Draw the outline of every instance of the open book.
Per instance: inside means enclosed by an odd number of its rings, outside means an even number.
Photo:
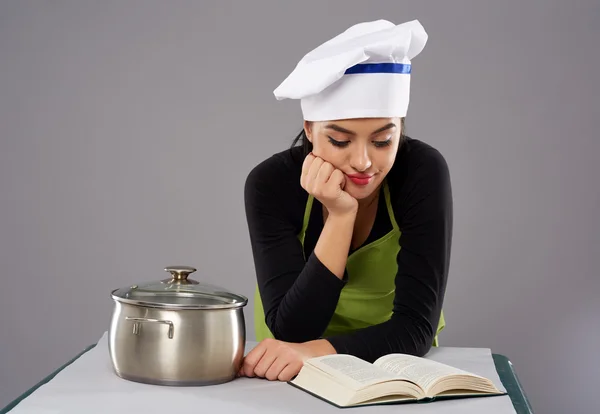
[[[336,354],[307,360],[297,376],[288,383],[338,407],[347,407],[365,405],[434,401],[440,399],[481,396],[504,395],[489,379],[435,361],[404,354],[392,354],[381,357],[372,364],[350,355]]]

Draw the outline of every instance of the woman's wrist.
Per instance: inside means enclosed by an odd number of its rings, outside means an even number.
[[[350,210],[343,211],[341,212],[331,211],[327,210],[327,220],[332,217],[334,220],[347,221],[352,221],[353,224],[355,220],[358,212],[358,205],[357,207]]]
[[[348,212],[335,214],[328,214],[324,222],[324,226],[333,226],[342,230],[350,230],[350,237],[352,233],[358,212],[352,211]]]
[[[308,350],[308,354],[314,357],[319,357],[329,355],[337,354],[336,350],[327,339],[319,339],[318,340],[314,340],[303,343]]]

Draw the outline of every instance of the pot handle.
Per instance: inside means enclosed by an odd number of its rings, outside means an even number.
[[[174,325],[172,321],[166,320],[162,320],[146,318],[132,317],[125,317],[126,320],[134,322],[133,327],[133,334],[135,335],[139,334],[140,323],[144,322],[149,323],[154,323],[165,324],[169,326],[168,335],[169,339],[172,339],[174,334]]]

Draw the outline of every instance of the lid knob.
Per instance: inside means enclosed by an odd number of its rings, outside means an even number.
[[[172,281],[187,281],[188,276],[192,273],[196,271],[197,269],[187,266],[169,266],[165,268],[165,271],[170,272],[172,276]]]

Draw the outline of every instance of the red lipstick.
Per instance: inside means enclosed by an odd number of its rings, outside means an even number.
[[[363,174],[347,174],[346,176],[355,184],[360,186],[364,186],[368,184],[371,180],[373,177],[373,175]]]

